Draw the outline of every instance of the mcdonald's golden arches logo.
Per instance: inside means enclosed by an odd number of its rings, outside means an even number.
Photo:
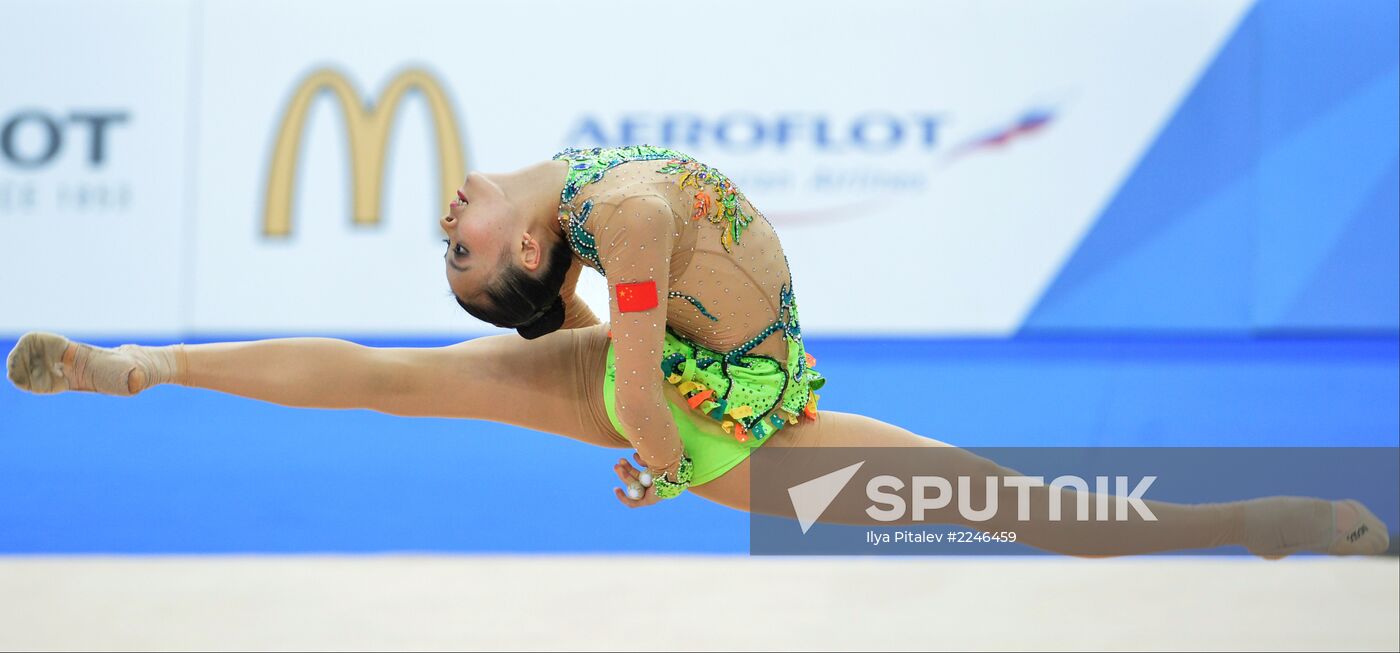
[[[406,70],[392,79],[376,102],[364,103],[351,82],[342,73],[324,68],[308,75],[298,86],[282,118],[269,166],[262,232],[269,237],[287,237],[292,231],[292,205],[305,122],[312,103],[321,91],[330,90],[344,114],[350,152],[353,222],[358,225],[375,225],[381,220],[381,194],[388,137],[399,107],[407,93],[417,90],[427,102],[435,131],[443,198],[451,197],[466,175],[463,151],[454,111],[440,84],[426,71],[415,69]]]

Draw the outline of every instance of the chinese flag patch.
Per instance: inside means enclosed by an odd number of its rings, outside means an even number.
[[[655,281],[650,281],[630,283],[620,283],[616,285],[617,302],[620,312],[636,312],[650,310],[658,305],[658,295]]]

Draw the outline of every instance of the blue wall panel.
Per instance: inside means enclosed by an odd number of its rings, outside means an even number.
[[[1400,244],[1394,171],[1400,155],[1400,65],[1397,2],[1348,2],[1344,8],[1328,3],[1268,1],[1256,4],[1219,52],[1032,310],[1022,328],[1023,333],[1078,331],[1205,331],[1241,334],[1262,331],[1394,332],[1400,325],[1395,296],[1400,283]]]

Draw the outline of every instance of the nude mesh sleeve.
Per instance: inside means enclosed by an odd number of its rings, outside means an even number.
[[[616,392],[617,414],[642,460],[653,470],[673,470],[683,456],[683,446],[665,399],[660,368],[666,326],[670,263],[675,231],[674,214],[665,199],[649,195],[627,197],[609,207],[602,206],[593,223],[599,256],[606,272],[612,333],[616,363]],[[648,306],[643,310],[624,310],[628,303]],[[655,284],[655,297],[650,297],[649,281]],[[620,301],[619,291],[629,296]]]

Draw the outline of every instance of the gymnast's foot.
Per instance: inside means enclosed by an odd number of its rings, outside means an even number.
[[[1388,526],[1357,500],[1346,500],[1332,502],[1334,513],[1333,540],[1325,552],[1334,555],[1375,555],[1383,553],[1389,549],[1389,535]]]
[[[60,335],[32,331],[22,337],[8,356],[7,363],[8,378],[17,387],[34,393],[49,394],[73,390],[123,396],[133,395],[152,386],[177,380],[182,371],[183,353],[181,346],[163,347],[124,345],[110,350],[72,341]]]
[[[1253,554],[1272,559],[1303,551],[1336,555],[1379,555],[1389,548],[1388,526],[1357,500],[1328,501],[1301,497],[1270,497],[1245,502],[1246,548]]]

